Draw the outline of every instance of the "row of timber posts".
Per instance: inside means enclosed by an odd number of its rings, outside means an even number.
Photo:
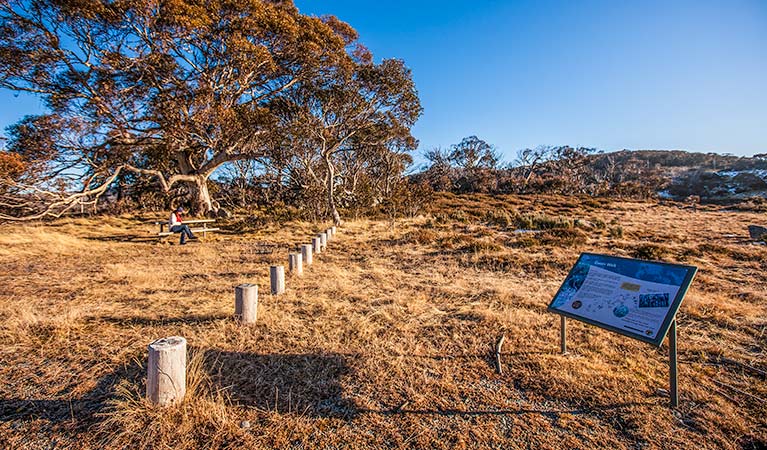
[[[179,335],[156,340],[148,345],[148,357],[146,391],[146,396],[150,403],[164,406],[181,402],[186,394],[187,340]],[[290,273],[297,276],[302,276],[304,265],[309,266],[313,261],[313,253],[320,253],[326,250],[329,241],[335,238],[337,228],[334,226],[312,238],[312,244],[302,244],[299,252],[289,253],[288,264]],[[258,284],[241,284],[235,288],[235,299],[234,318],[243,325],[253,324],[257,321],[258,298]],[[283,265],[271,265],[270,270],[270,291],[273,296],[285,293],[285,269]]]

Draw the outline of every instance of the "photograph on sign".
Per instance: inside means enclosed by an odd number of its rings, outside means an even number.
[[[570,272],[548,308],[552,311],[658,345],[663,338],[697,269],[692,266],[638,260],[604,255],[584,253]]]

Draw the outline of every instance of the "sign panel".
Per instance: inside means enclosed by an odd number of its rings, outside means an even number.
[[[553,312],[660,346],[697,270],[695,266],[690,266],[639,260],[598,254],[582,253],[547,309]]]

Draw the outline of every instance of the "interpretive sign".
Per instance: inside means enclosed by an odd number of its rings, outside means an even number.
[[[649,343],[660,346],[670,327],[697,269],[693,266],[647,261],[588,253],[583,253],[571,270],[548,308],[549,311],[597,326]]]

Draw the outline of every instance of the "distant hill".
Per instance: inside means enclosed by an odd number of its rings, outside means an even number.
[[[640,160],[645,161],[649,164],[669,168],[695,168],[715,170],[734,170],[767,169],[767,154],[757,155],[750,157],[742,157],[726,154],[691,152],[680,150],[622,150],[614,152],[591,155],[596,159],[605,156],[612,156],[619,161]]]
[[[699,196],[701,201],[714,202],[725,202],[753,197],[767,197],[767,154],[756,155],[752,157],[744,157],[711,153],[700,153],[677,150],[624,150],[612,153],[589,155],[590,164],[596,167],[604,164],[606,159],[610,158],[621,168],[629,164],[644,163],[649,168],[657,171],[664,182],[656,187],[657,194],[662,197],[680,200],[689,196]]]
[[[723,154],[690,152],[679,150],[624,150],[606,153],[595,153],[592,149],[565,147],[541,147],[519,158],[516,165],[503,168],[459,167],[442,160],[410,178],[414,181],[425,182],[437,191],[529,194],[533,193],[576,194],[630,198],[658,197],[683,201],[691,196],[700,198],[701,202],[732,203],[756,197],[760,202],[767,197],[767,154],[745,157]]]

